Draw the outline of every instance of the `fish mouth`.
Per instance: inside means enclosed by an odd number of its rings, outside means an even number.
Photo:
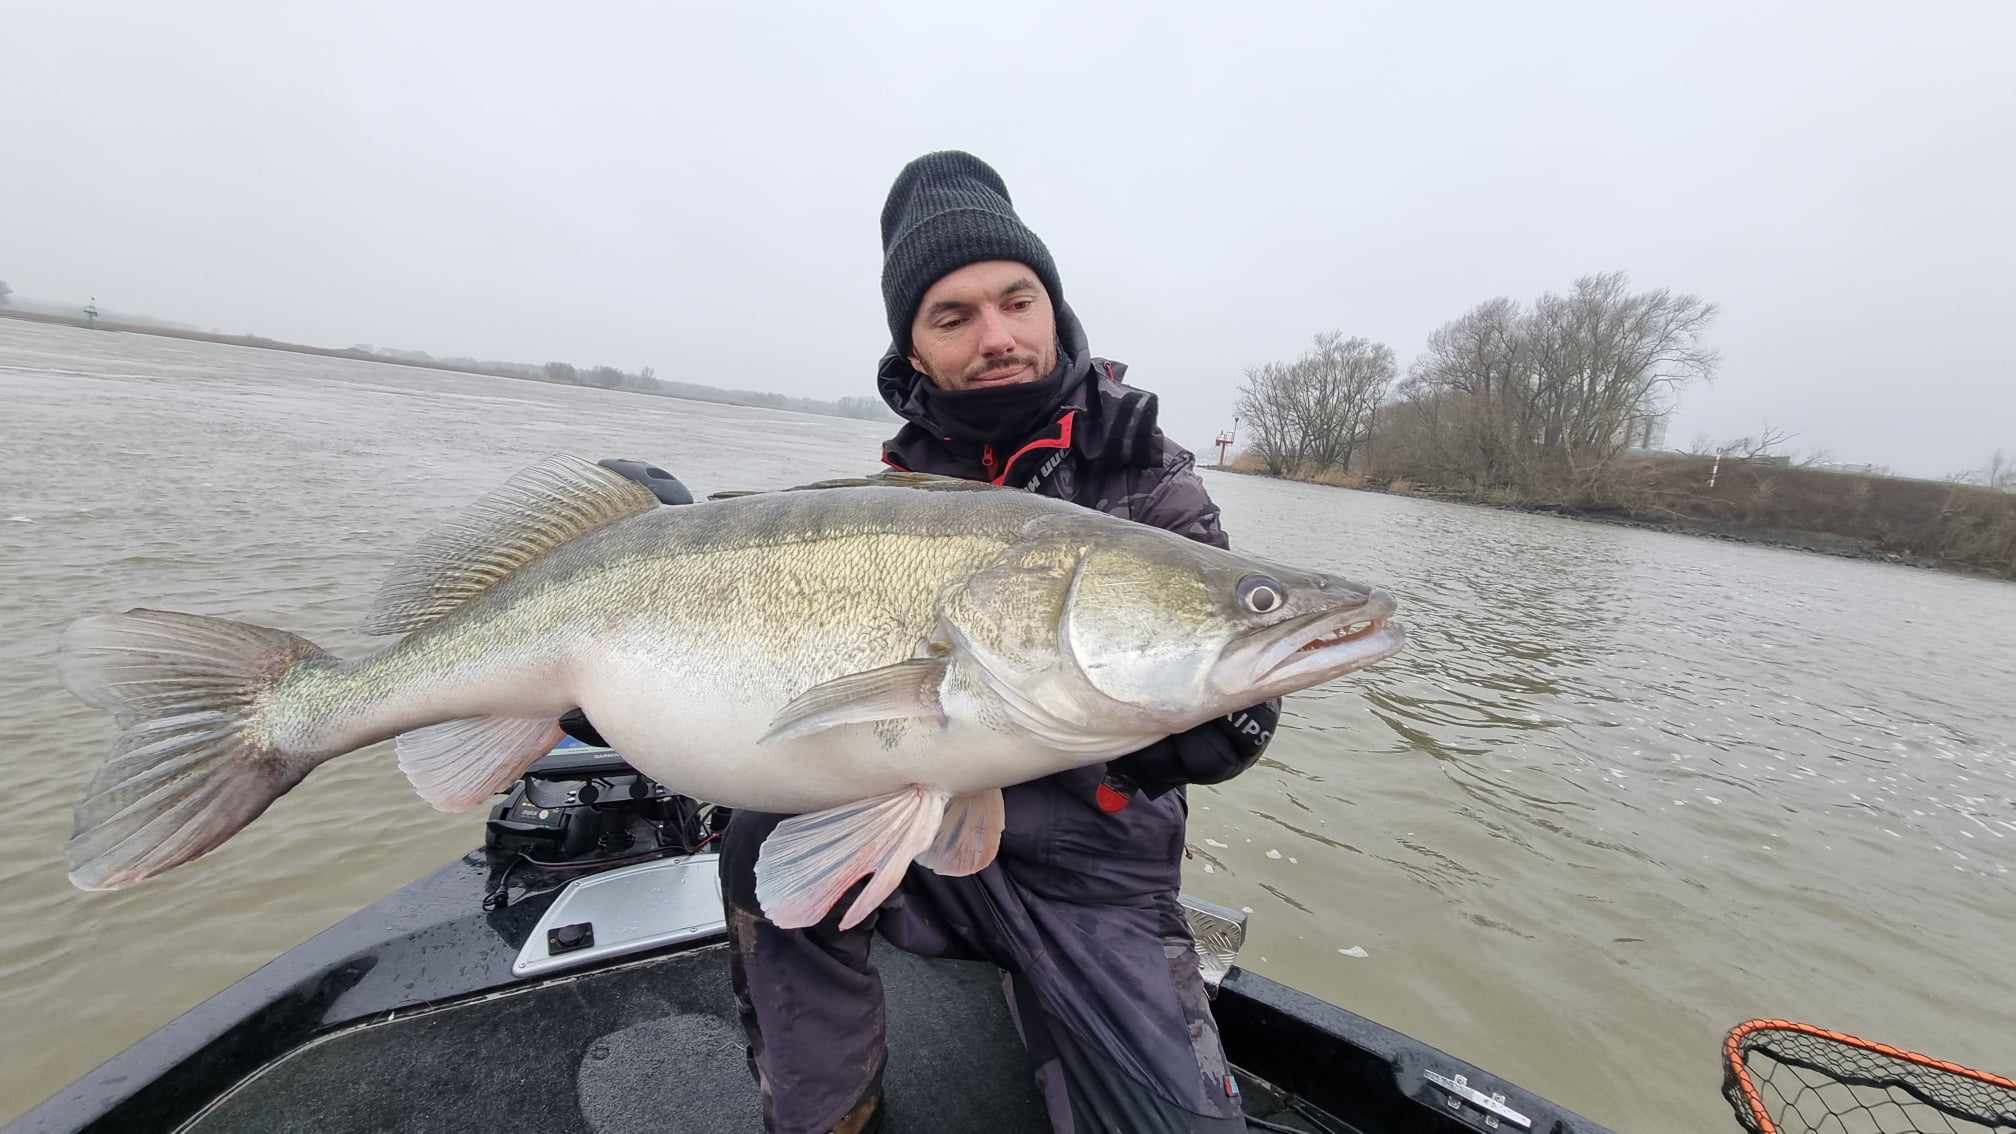
[[[1234,648],[1251,665],[1252,685],[1272,695],[1299,690],[1373,664],[1397,653],[1407,643],[1404,627],[1391,619],[1397,605],[1389,594],[1375,589],[1353,606],[1320,611],[1254,632],[1253,641]]]

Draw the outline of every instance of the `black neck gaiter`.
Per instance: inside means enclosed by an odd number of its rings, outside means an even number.
[[[918,396],[931,422],[940,427],[947,439],[1004,446],[1019,443],[1049,424],[1055,412],[1083,376],[1084,367],[1060,348],[1058,366],[1047,376],[1034,382],[972,390],[945,390],[923,379],[918,388]]]

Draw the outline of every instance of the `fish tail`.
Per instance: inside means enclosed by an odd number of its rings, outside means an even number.
[[[227,841],[328,756],[285,753],[274,744],[265,718],[275,690],[290,671],[305,662],[331,659],[320,647],[282,630],[182,613],[137,609],[80,619],[64,630],[57,663],[64,684],[83,701],[113,713],[123,731],[74,810],[73,832],[65,848],[69,879],[82,890],[110,890],[126,887],[198,857]]]

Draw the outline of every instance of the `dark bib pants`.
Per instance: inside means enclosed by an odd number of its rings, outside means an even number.
[[[737,812],[724,835],[720,860],[736,995],[769,1131],[824,1132],[880,1088],[887,1030],[881,982],[869,955],[873,935],[920,956],[989,961],[1002,969],[1004,989],[1053,1127],[1062,1134],[1096,1132],[1233,1132],[1246,1130],[1178,898],[1185,815],[1183,792],[1136,798],[1119,813],[1103,813],[1094,802],[1102,771],[1096,766],[1005,789],[1006,829],[997,861],[976,875],[952,879],[912,865],[898,891],[870,917],[844,933],[836,925],[852,894],[815,928],[783,931],[764,919],[755,897],[755,867],[762,841],[784,816]]]

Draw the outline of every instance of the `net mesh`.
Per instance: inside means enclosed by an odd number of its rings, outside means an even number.
[[[2016,1134],[2016,1081],[1860,1038],[1786,1020],[1754,1020],[1731,1029],[1724,1046],[1724,1093],[1744,1128],[1756,1134]]]

